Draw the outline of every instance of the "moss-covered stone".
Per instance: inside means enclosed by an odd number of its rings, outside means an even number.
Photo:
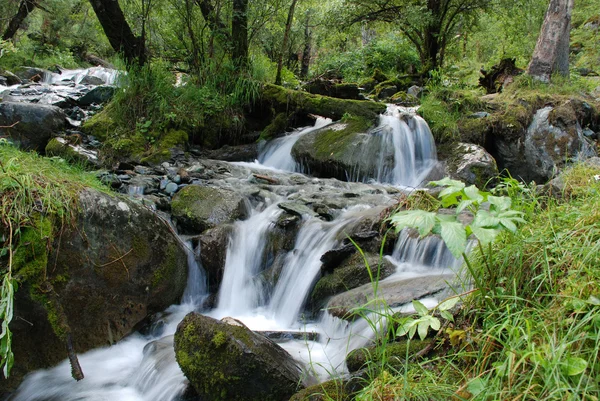
[[[291,356],[277,345],[266,338],[251,331],[241,324],[229,324],[195,313],[189,313],[178,326],[175,336],[175,350],[176,358],[182,370],[200,397],[208,401],[242,400],[247,401],[276,401],[287,399],[296,392],[301,384],[300,369]]]
[[[113,135],[117,129],[117,125],[111,116],[111,108],[115,106],[109,105],[86,121],[82,126],[82,130],[86,133],[95,137],[100,140],[104,141]]]
[[[275,138],[284,134],[289,124],[289,117],[287,113],[282,112],[277,114],[270,124],[262,131],[260,136],[260,140],[269,140]]]
[[[385,111],[386,105],[368,101],[338,99],[319,95],[314,95],[304,92],[291,90],[278,86],[269,84],[264,87],[262,95],[263,102],[268,103],[272,108],[278,112],[306,114],[313,114],[338,120],[346,114],[364,118],[374,123],[379,115]]]
[[[171,204],[172,215],[186,232],[193,233],[198,233],[221,224],[235,221],[246,216],[246,209],[242,197],[232,191],[217,188],[198,186],[200,185],[190,185],[179,191],[175,196]]]
[[[345,382],[338,380],[331,380],[308,387],[302,390],[291,397],[289,401],[347,401],[352,399],[352,392],[348,390]]]
[[[356,253],[346,260],[330,274],[323,276],[316,284],[311,294],[311,305],[316,309],[323,307],[329,297],[371,282],[371,278],[376,277],[379,273],[379,278],[383,279],[389,276],[395,272],[395,266],[386,259],[380,259],[379,255],[367,254],[366,256],[371,272],[365,264],[363,257],[360,253]]]
[[[392,102],[398,105],[406,106],[407,107],[411,107],[419,105],[419,100],[418,98],[403,91],[398,91],[400,92],[395,93],[390,99]]]

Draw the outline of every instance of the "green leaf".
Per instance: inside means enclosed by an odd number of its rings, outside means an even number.
[[[439,330],[441,326],[441,323],[439,319],[435,317],[431,316],[430,317],[430,327],[434,330]]]
[[[500,220],[498,217],[494,216],[485,210],[479,210],[476,215],[471,227],[475,226],[487,228],[496,228],[500,224]]]
[[[509,209],[510,209],[512,201],[509,197],[501,196],[503,197],[489,196],[488,197],[488,201],[496,211],[505,211]]]
[[[441,230],[441,236],[446,245],[451,252],[456,258],[460,258],[463,253],[466,249],[467,242],[466,233],[465,227],[461,223],[457,222],[440,222]]]
[[[475,397],[484,392],[486,388],[486,384],[484,380],[480,378],[476,378],[472,380],[471,380],[467,386],[467,389],[472,396]]]
[[[420,339],[423,340],[427,337],[427,334],[430,326],[430,322],[425,320],[426,321],[423,321],[419,322],[418,327],[418,331]]]
[[[389,221],[395,226],[397,232],[398,232],[407,227],[416,228],[421,236],[425,236],[431,232],[436,223],[436,213],[419,210],[410,210],[408,211],[404,211],[397,213],[390,217]]]
[[[482,245],[486,245],[494,241],[498,234],[499,234],[499,230],[492,228],[484,228],[475,226],[471,226],[472,234],[479,240]]]
[[[456,212],[457,214],[462,212],[465,209],[475,203],[475,201],[473,200],[463,200],[458,204]]]
[[[484,196],[482,196],[481,191],[474,185],[467,187],[463,190],[467,198],[475,202],[480,202],[484,201]]]
[[[415,309],[420,316],[424,316],[428,315],[429,312],[428,308],[419,301],[417,300],[413,300],[412,304]]]
[[[445,311],[449,310],[455,306],[458,302],[461,299],[457,296],[448,299],[439,304],[437,308],[441,311]]]
[[[562,363],[561,369],[565,375],[570,376],[574,376],[583,373],[586,369],[588,364],[586,360],[578,357],[567,357],[566,361]]]
[[[440,315],[445,319],[452,322],[454,321],[453,316],[451,313],[446,310],[440,310]]]

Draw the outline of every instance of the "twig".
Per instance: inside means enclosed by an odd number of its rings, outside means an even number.
[[[277,184],[280,182],[276,179],[265,175],[256,174],[253,174],[254,177],[268,182],[272,184]]]
[[[13,125],[5,126],[0,126],[1,129],[4,129],[13,128],[22,121],[18,121],[12,124]]]

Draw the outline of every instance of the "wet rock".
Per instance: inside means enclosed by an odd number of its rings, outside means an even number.
[[[49,141],[45,149],[46,156],[57,156],[69,161],[81,164],[81,165],[96,166],[96,167],[100,166],[96,151],[92,150],[86,149],[78,144],[71,144],[68,139],[61,137],[56,137]]]
[[[189,313],[178,326],[175,336],[175,348],[176,358],[182,370],[200,397],[204,400],[276,401],[288,399],[297,391],[302,382],[300,368],[290,355],[280,347],[268,339],[242,326],[229,324],[195,313]]]
[[[13,73],[23,81],[30,81],[37,82],[44,81],[44,78],[52,76],[52,72],[48,70],[32,67],[18,67]]]
[[[331,271],[338,266],[344,260],[348,257],[356,252],[356,247],[352,244],[346,244],[339,247],[330,250],[321,256],[322,267],[320,268],[324,271]]]
[[[366,254],[366,259],[369,267],[368,268],[362,255],[356,252],[349,258],[340,263],[331,274],[327,274],[318,280],[311,294],[311,304],[314,310],[323,307],[328,298],[363,285],[367,285],[371,286],[371,279],[378,276],[383,279],[388,277],[395,272],[396,268],[387,258],[380,259],[379,255],[370,254]]]
[[[52,106],[26,103],[10,102],[2,102],[0,105],[0,126],[9,128],[0,128],[0,134],[5,135],[25,149],[30,150],[36,150],[40,151],[44,150],[53,133],[64,129],[66,122],[66,117],[64,113],[60,108]]]
[[[89,106],[93,104],[102,104],[112,99],[116,90],[115,86],[106,85],[102,85],[94,88],[78,99],[77,103],[82,106]]]
[[[236,220],[246,217],[247,213],[243,198],[235,192],[224,189],[200,186],[198,185],[189,185],[178,192],[173,199],[171,206],[173,217],[186,233],[200,233],[205,230],[212,228],[224,223],[230,223]]]
[[[298,202],[282,202],[277,206],[283,210],[293,215],[299,216],[301,217],[306,215],[308,216],[315,217],[318,215],[311,208],[302,203]]]
[[[495,159],[481,146],[473,144],[463,143],[459,143],[455,145],[452,156],[445,161],[445,175],[454,179],[462,181],[468,185],[475,185],[480,188],[484,188],[490,181],[498,176],[499,172]]]
[[[200,235],[199,240],[200,252],[202,264],[207,274],[208,281],[210,288],[218,290],[222,279],[225,266],[226,257],[226,253],[230,237],[232,235],[234,228],[232,224],[223,224],[211,229],[206,230]]]
[[[187,276],[187,261],[184,249],[168,224],[147,208],[125,198],[112,196],[90,189],[81,192],[75,219],[59,233],[43,240],[52,242],[52,250],[47,256],[37,252],[30,261],[32,267],[44,261],[48,265],[42,265],[46,281],[39,285],[36,276],[25,281],[16,294],[16,316],[20,316],[13,328],[13,349],[16,363],[11,376],[20,377],[30,371],[54,365],[67,357],[62,326],[56,322],[58,308],[50,299],[57,299],[71,330],[74,348],[78,353],[117,342],[131,332],[147,315],[158,312],[179,301],[185,287]],[[47,243],[43,242],[42,249],[46,249]]]
[[[86,75],[81,79],[79,83],[83,85],[102,85],[106,83],[103,79],[100,78],[92,75]]]
[[[172,195],[178,190],[178,186],[176,183],[172,182],[169,182],[165,187],[164,191],[168,194]]]
[[[395,85],[391,85],[389,86],[383,86],[379,88],[375,89],[377,90],[377,98],[381,100],[384,99],[390,98],[394,95],[399,91],[398,87]]]
[[[455,279],[455,275],[451,274],[441,274],[400,280],[388,281],[384,281],[379,283],[377,296],[384,299],[389,307],[397,307],[408,303],[413,300],[418,299],[438,293],[450,287],[450,283]],[[326,308],[332,315],[341,318],[349,318],[349,313],[351,309],[365,304],[374,298],[373,287],[370,283],[340,294],[333,297],[328,303]]]
[[[361,100],[360,90],[357,84],[351,83],[339,83],[335,81],[320,79],[316,79],[304,85],[303,89],[311,94],[322,95],[335,98]]]
[[[17,76],[11,72],[6,70],[2,70],[0,67],[0,78],[3,78],[6,86],[10,86],[22,84],[22,80]]]
[[[423,91],[423,88],[419,86],[415,85],[414,85],[407,89],[406,93],[415,97],[418,98],[420,97]]]

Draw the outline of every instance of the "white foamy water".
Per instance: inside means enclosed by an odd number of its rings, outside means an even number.
[[[258,158],[259,163],[265,166],[278,170],[294,172],[302,172],[300,166],[292,157],[291,152],[294,145],[302,136],[324,127],[332,123],[332,119],[318,117],[313,127],[307,127],[299,129],[285,136],[273,140],[267,143],[261,151]]]
[[[60,74],[56,73],[46,74],[43,78],[43,82],[49,84],[57,84],[67,82],[74,82],[79,85],[86,76],[98,78],[105,84],[114,85],[119,75],[124,73],[120,71],[101,67],[92,67],[87,69],[63,70]]]

